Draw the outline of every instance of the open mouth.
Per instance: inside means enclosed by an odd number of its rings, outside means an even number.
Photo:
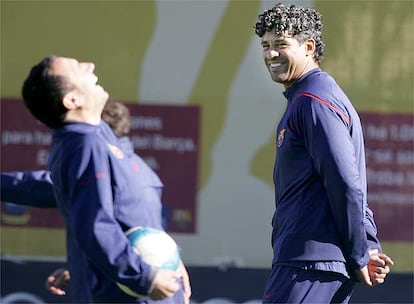
[[[268,65],[270,69],[271,70],[275,70],[279,69],[282,65],[282,63],[278,62],[272,62],[274,63],[269,63]]]
[[[97,84],[98,80],[98,77],[96,75],[92,74],[88,75],[85,79],[85,82],[91,85],[99,85]]]

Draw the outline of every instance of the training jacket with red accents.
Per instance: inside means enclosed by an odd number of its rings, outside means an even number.
[[[375,248],[382,250],[375,233],[377,232],[372,213],[367,204],[367,188],[364,143],[361,122],[351,102],[332,77],[318,68],[307,73],[284,92],[287,102],[287,108],[277,128],[276,141],[276,158],[274,167],[275,201],[276,209],[273,219],[272,243],[274,254],[273,264],[313,262],[344,262],[348,269],[359,269],[366,265],[369,259],[368,250]]]

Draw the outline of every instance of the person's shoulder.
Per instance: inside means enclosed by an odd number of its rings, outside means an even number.
[[[82,168],[86,166],[89,162],[93,162],[103,164],[108,157],[110,150],[110,145],[103,139],[96,135],[94,136],[90,134],[82,134],[84,135],[79,135],[73,138],[69,145],[66,146],[65,154],[64,158],[75,165],[75,167],[77,163]]]
[[[310,101],[326,103],[331,103],[338,99],[338,95],[343,95],[343,91],[339,86],[336,81],[329,73],[322,70],[318,70],[311,74],[301,87],[301,89],[297,93],[297,97],[295,98],[304,99]]]
[[[75,146],[80,146],[91,147],[98,146],[102,145],[102,141],[100,137],[95,133],[74,133],[69,135],[67,139],[68,144]]]
[[[300,88],[296,93],[292,103],[294,109],[304,111],[313,111],[314,106],[315,104],[330,107],[334,102],[337,89],[336,90],[337,85],[333,78],[327,73],[321,70],[319,70],[311,74],[303,83]]]
[[[99,126],[78,122],[68,122],[70,123],[66,123],[61,127],[59,128],[54,130],[53,136],[56,138],[65,140],[76,139],[78,140],[84,138],[90,138],[95,137],[99,129]]]
[[[82,151],[84,152],[101,149],[105,146],[104,142],[100,136],[98,130],[100,129],[96,126],[85,124],[77,123],[73,123],[65,126],[54,135],[59,139],[55,142],[60,142],[61,146],[61,153],[71,153],[73,154]]]
[[[306,83],[305,90],[310,90],[323,91],[332,86],[333,85],[337,85],[335,80],[334,77],[327,72],[322,70],[318,70],[311,74]]]

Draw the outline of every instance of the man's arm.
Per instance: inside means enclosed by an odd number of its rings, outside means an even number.
[[[389,266],[393,266],[393,261],[385,254],[381,253],[381,246],[377,236],[377,231],[372,212],[367,205],[365,193],[360,180],[354,148],[349,132],[345,113],[331,105],[318,101],[312,102],[309,96],[304,102],[304,106],[300,117],[307,127],[301,129],[305,134],[305,139],[316,168],[324,181],[336,225],[343,245],[347,260],[359,280],[367,285],[372,286],[383,283],[386,276],[390,271]]]
[[[335,108],[327,102],[307,96],[302,96],[297,100],[298,107],[294,115],[295,123],[305,142],[307,148],[313,160],[314,165],[322,180],[327,194],[334,222],[338,232],[346,260],[351,269],[357,270],[362,268],[368,264],[369,259],[367,237],[364,222],[365,218],[364,211],[364,190],[359,175],[353,142],[349,132],[347,119],[340,115],[340,109]]]
[[[13,203],[32,207],[45,208],[57,208],[53,190],[53,184],[49,172],[44,170],[37,170],[39,171],[15,172],[5,172],[1,173],[1,179],[0,183],[1,189],[1,201]]]

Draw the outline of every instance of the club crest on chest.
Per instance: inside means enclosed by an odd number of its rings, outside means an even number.
[[[124,157],[124,153],[119,148],[114,145],[108,144],[108,146],[111,152],[115,157],[119,159],[123,159]]]
[[[283,143],[286,130],[286,128],[284,128],[279,132],[276,143],[277,148],[281,147],[281,146]]]

